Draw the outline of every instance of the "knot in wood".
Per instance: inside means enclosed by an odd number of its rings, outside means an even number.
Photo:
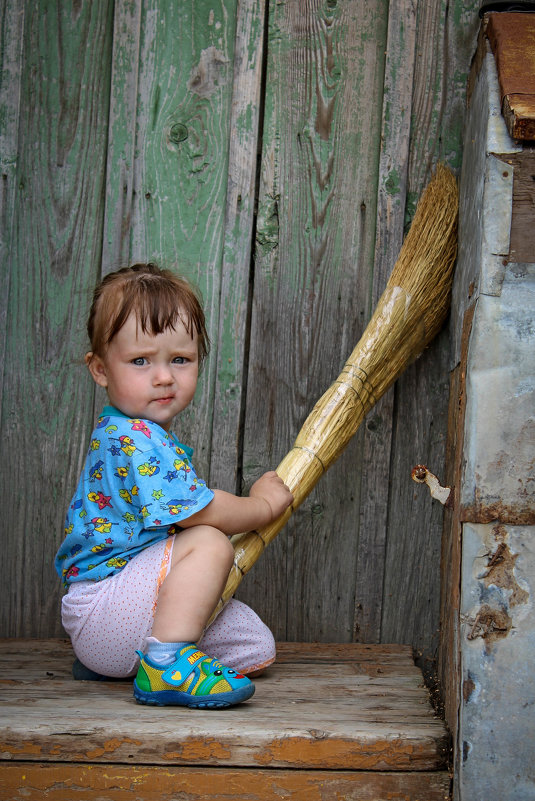
[[[169,135],[170,140],[174,143],[178,144],[188,138],[188,130],[186,126],[181,123],[176,123],[171,127]]]

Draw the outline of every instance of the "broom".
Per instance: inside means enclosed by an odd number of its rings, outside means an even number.
[[[455,178],[446,167],[439,165],[418,204],[411,226],[384,292],[364,333],[337,379],[315,405],[301,429],[293,447],[280,464],[276,471],[294,495],[294,502],[282,515],[266,527],[232,536],[235,558],[223,594],[211,620],[215,617],[233,595],[242,579],[313,488],[320,477],[338,457],[355,433],[368,412],[405,369],[423,350],[440,330],[449,308],[457,241],[458,192]]]

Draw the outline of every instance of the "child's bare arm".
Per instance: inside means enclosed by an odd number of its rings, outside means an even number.
[[[283,481],[274,471],[265,474],[253,484],[248,497],[241,497],[219,490],[214,490],[214,498],[205,508],[180,522],[180,527],[187,528],[197,525],[212,525],[227,534],[238,533],[267,525],[279,516],[293,501],[293,495]]]

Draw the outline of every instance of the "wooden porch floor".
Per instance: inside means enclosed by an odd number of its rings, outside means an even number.
[[[71,679],[72,650],[65,640],[0,640],[0,801],[30,801],[45,799],[56,801],[201,801],[288,799],[295,801],[443,801],[450,797],[447,763],[449,739],[444,723],[434,715],[419,671],[414,665],[410,647],[394,645],[336,645],[280,643],[277,662],[256,683],[256,693],[250,701],[225,711],[204,711],[140,706],[134,701],[130,682],[76,682]]]

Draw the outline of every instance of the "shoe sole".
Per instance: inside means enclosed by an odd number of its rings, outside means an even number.
[[[136,701],[142,704],[160,706],[182,706],[200,709],[220,709],[229,707],[249,699],[254,694],[255,688],[253,684],[235,690],[231,692],[215,694],[208,696],[193,696],[177,690],[147,691],[142,691],[134,680],[133,690]]]

